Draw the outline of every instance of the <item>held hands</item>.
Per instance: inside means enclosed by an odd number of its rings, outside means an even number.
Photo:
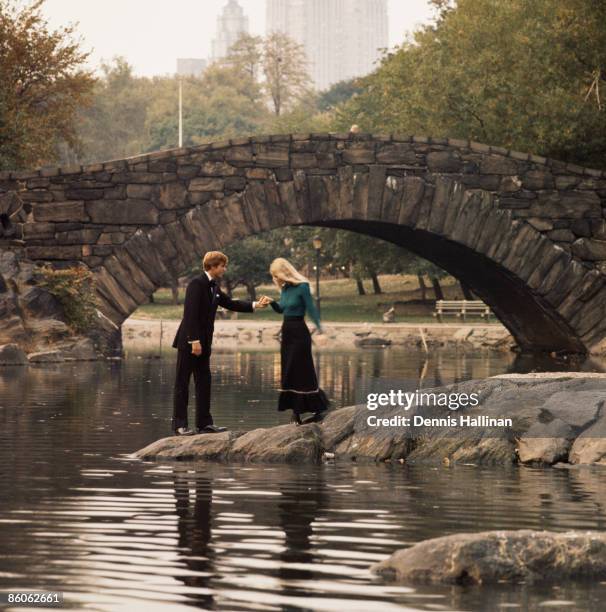
[[[273,300],[269,297],[264,295],[257,301],[256,306],[258,308],[266,308]]]

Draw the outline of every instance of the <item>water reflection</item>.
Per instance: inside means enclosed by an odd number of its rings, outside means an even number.
[[[64,590],[68,608],[98,610],[178,609],[271,610],[491,610],[506,604],[532,609],[549,600],[574,602],[567,609],[595,610],[606,597],[602,584],[478,589],[439,587],[413,589],[375,581],[367,567],[396,549],[422,539],[464,531],[517,528],[606,529],[606,477],[601,469],[541,470],[537,469],[413,468],[402,466],[254,466],[138,463],[126,459],[125,454],[169,433],[174,361],[134,359],[116,363],[71,363],[37,368],[0,368],[0,588]],[[539,363],[516,361],[513,355],[432,353],[426,365],[417,351],[391,350],[319,353],[320,379],[337,407],[353,402],[356,382],[374,377],[414,379],[429,387],[519,369],[537,369]],[[246,429],[277,424],[283,416],[275,412],[280,361],[275,353],[217,353],[214,358],[214,406],[218,421],[232,428]]]

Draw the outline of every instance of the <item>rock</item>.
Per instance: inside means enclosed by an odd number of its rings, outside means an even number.
[[[24,365],[28,363],[28,358],[25,352],[16,344],[8,344],[0,346],[0,365]]]
[[[28,312],[31,316],[43,318],[49,318],[61,320],[65,317],[62,305],[56,297],[49,292],[37,286],[30,286],[19,297],[20,305],[28,310]]]
[[[598,532],[574,532],[558,533],[543,531],[521,530],[517,531],[491,531],[472,534],[459,534],[427,540],[396,552],[387,559],[373,566],[370,570],[386,579],[417,583],[484,584],[503,582],[561,582],[572,579],[603,579],[606,575],[606,534]]]
[[[236,440],[229,453],[229,459],[244,462],[292,463],[319,463],[323,450],[321,442],[320,427],[316,424],[300,426],[289,424],[267,429],[258,429],[248,432]]]
[[[551,464],[568,460],[578,463],[606,463],[606,419],[598,419],[606,388],[606,374],[558,373],[553,374],[505,375],[484,380],[468,381],[434,389],[423,389],[424,394],[468,396],[478,394],[478,406],[461,406],[455,411],[443,405],[412,404],[407,411],[401,406],[383,406],[372,412],[364,405],[346,407],[329,413],[322,423],[302,426],[286,425],[252,431],[228,439],[221,451],[208,452],[204,443],[193,451],[187,438],[164,438],[151,449],[144,449],[146,458],[163,457],[165,452],[172,458],[187,457],[248,462],[320,463],[323,454],[328,453],[338,461],[374,462],[391,461],[452,465],[456,463],[511,465],[519,462]],[[397,421],[404,416],[411,418],[454,420],[445,424],[427,422],[408,424]],[[372,422],[371,416],[389,420],[388,424]],[[459,417],[478,421],[474,424],[460,422]],[[499,419],[503,422],[491,423],[482,419]]]
[[[518,455],[521,463],[542,463],[552,465],[562,460],[566,460],[574,438],[574,430],[570,425],[557,418],[547,424],[537,423],[529,428],[518,442]]]
[[[359,347],[383,347],[390,346],[392,342],[388,339],[377,336],[367,336],[369,337],[355,339],[355,345]]]
[[[575,464],[599,464],[606,465],[606,416],[601,416],[595,423],[581,433],[574,442],[570,450],[569,459],[570,463]]]
[[[66,338],[71,334],[69,327],[62,321],[51,319],[41,319],[37,320],[30,320],[28,324],[28,329],[32,334],[35,342],[43,343],[44,342],[50,342]]]
[[[132,457],[144,460],[160,459],[199,460],[203,459],[210,460],[221,460],[226,458],[235,439],[240,436],[243,432],[223,432],[218,434],[203,434],[191,436],[173,436],[161,439],[134,453]]]
[[[30,363],[53,363],[64,362],[64,357],[63,353],[59,350],[51,350],[49,351],[44,351],[32,353],[28,354],[27,356]]]
[[[61,351],[65,359],[69,359],[81,361],[91,361],[96,360],[100,357],[96,352],[92,339],[88,338],[82,338],[75,341],[56,345],[57,350]]]

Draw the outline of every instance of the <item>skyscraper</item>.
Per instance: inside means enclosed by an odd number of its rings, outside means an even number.
[[[237,40],[241,34],[249,32],[249,21],[242,8],[239,4],[237,0],[229,0],[217,20],[217,31],[216,36],[212,42],[212,59],[217,60],[226,56],[230,48]]]
[[[317,88],[322,90],[337,82],[366,74],[373,70],[374,64],[381,54],[380,49],[388,47],[388,31],[387,0],[267,0],[267,33],[274,31],[283,32],[304,46],[309,62],[309,72]]]

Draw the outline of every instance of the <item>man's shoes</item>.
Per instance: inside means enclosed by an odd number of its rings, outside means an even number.
[[[213,425],[208,425],[202,428],[198,428],[198,434],[215,433],[221,433],[227,431],[227,427],[221,427]]]
[[[195,432],[187,427],[180,427],[175,430],[174,435],[179,436],[189,436],[194,435]]]

